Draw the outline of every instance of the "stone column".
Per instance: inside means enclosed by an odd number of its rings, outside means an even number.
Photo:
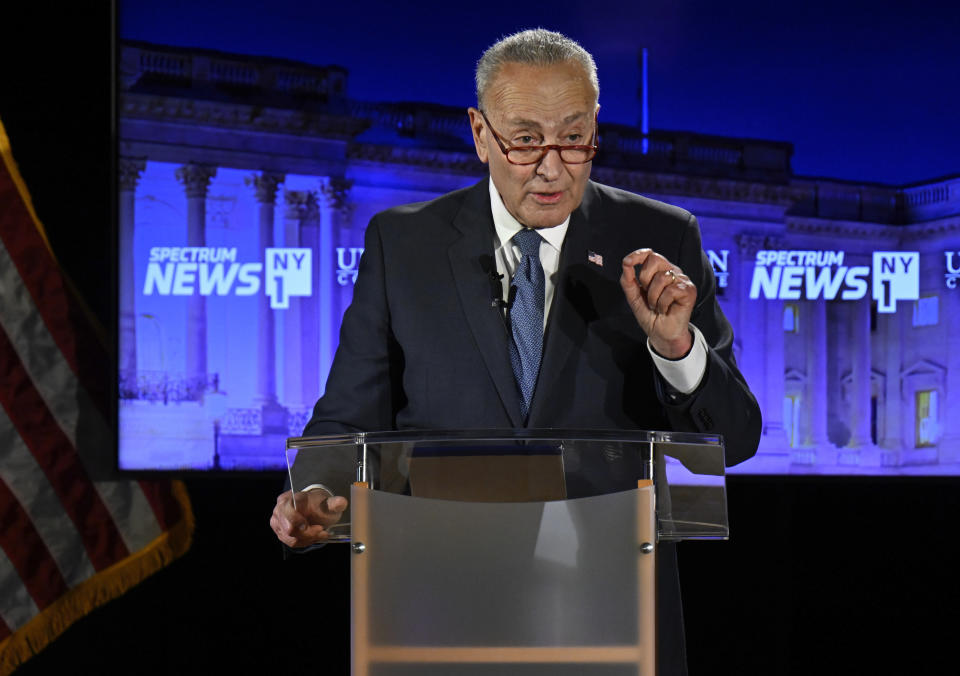
[[[759,402],[763,404],[764,381],[762,358],[765,340],[763,332],[763,311],[766,301],[762,299],[750,299],[749,295],[755,263],[756,253],[764,248],[762,236],[746,234],[740,234],[735,237],[739,252],[738,296],[740,307],[738,314],[739,324],[736,328],[736,335],[741,344],[741,353],[738,364]]]
[[[318,209],[316,193],[312,191],[284,191],[285,208],[284,223],[285,246],[306,248],[310,249],[313,262],[311,278],[312,297],[291,298],[290,307],[284,314],[284,399],[289,407],[299,408],[312,404],[320,395],[319,336],[320,314],[329,314],[329,307],[318,295],[321,260],[319,244]]]
[[[764,357],[765,393],[763,412],[763,434],[774,446],[786,448],[787,442],[783,420],[783,402],[785,394],[784,381],[785,373],[783,315],[783,302],[779,300],[766,300],[764,311],[765,338]]]
[[[120,158],[118,166],[119,198],[118,213],[120,262],[119,267],[119,337],[120,359],[119,366],[121,382],[128,379],[135,385],[137,372],[136,315],[135,297],[138,285],[135,277],[134,254],[135,222],[135,191],[141,175],[147,163],[144,158]]]
[[[187,247],[206,247],[205,237],[206,215],[206,197],[211,179],[216,175],[216,167],[193,163],[189,163],[177,169],[175,176],[184,186],[187,198]],[[186,376],[202,391],[206,387],[207,369],[206,351],[207,343],[206,310],[206,299],[197,293],[188,297],[186,349]]]
[[[837,460],[837,449],[828,440],[828,354],[826,301],[822,298],[807,301],[807,327],[800,327],[807,332],[806,344],[807,348],[806,363],[808,399],[807,407],[809,418],[809,436],[805,441],[805,445],[812,449],[816,463],[822,465],[835,465]]]
[[[901,393],[902,350],[901,346],[902,336],[902,317],[906,313],[902,305],[897,313],[882,315],[881,320],[885,335],[885,355],[884,368],[885,372],[884,407],[882,414],[884,418],[883,436],[877,443],[890,458],[893,464],[899,464],[903,448],[903,412],[905,408]]]
[[[342,313],[352,297],[352,285],[341,287],[335,283],[336,265],[336,246],[344,243],[343,231],[349,228],[355,206],[349,200],[349,193],[354,181],[340,177],[332,177],[321,183],[320,189],[325,199],[320,203],[319,238],[317,261],[318,274],[317,301],[320,308],[319,343],[320,388],[321,392],[325,389],[326,380],[336,347],[337,335],[336,328],[340,322]],[[347,299],[341,296],[345,287],[349,292]],[[335,302],[339,297],[341,302]]]
[[[256,389],[255,401],[262,407],[263,433],[271,433],[284,431],[286,427],[286,415],[277,402],[276,371],[276,329],[274,311],[270,305],[270,299],[264,288],[257,298]],[[274,247],[274,218],[276,195],[279,184],[283,182],[284,176],[264,172],[258,175],[253,175],[246,180],[247,184],[253,187],[259,207],[258,216],[259,231],[258,240],[258,251],[265,261],[266,249]],[[265,288],[266,282],[266,269],[263,281]]]
[[[852,303],[850,318],[850,342],[852,350],[850,401],[850,421],[851,437],[846,447],[852,451],[854,455],[846,454],[849,461],[855,464],[879,464],[879,456],[871,437],[871,332],[870,327],[871,301],[869,295]]]

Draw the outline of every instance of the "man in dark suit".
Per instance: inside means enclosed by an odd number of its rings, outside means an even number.
[[[490,179],[429,202],[399,207],[376,215],[370,223],[352,305],[344,316],[340,343],[325,391],[304,435],[366,430],[546,427],[560,428],[657,429],[723,434],[730,465],[754,455],[760,436],[760,409],[732,359],[732,330],[716,301],[714,276],[703,252],[696,219],[684,210],[589,181],[597,139],[598,88],[593,58],[576,43],[550,31],[534,30],[507,37],[486,51],[477,68],[478,107],[468,110],[478,157],[490,166]],[[320,486],[292,500],[289,492],[279,497],[270,523],[280,540],[293,548],[322,542],[347,503]],[[671,645],[673,657],[661,650],[661,673],[684,672],[678,585],[673,550],[661,551],[659,577],[661,646]]]

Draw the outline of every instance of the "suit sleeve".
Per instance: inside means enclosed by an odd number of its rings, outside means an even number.
[[[658,395],[675,430],[724,435],[726,465],[734,465],[751,457],[756,453],[761,433],[761,416],[758,404],[736,364],[732,349],[733,339],[732,327],[720,308],[716,296],[716,283],[712,268],[702,248],[699,226],[694,216],[690,215],[686,224],[677,263],[697,286],[698,297],[691,319],[703,334],[708,346],[706,371],[699,387],[689,395],[679,395],[672,391],[658,374],[657,381]]]
[[[304,431],[305,435],[326,434],[344,432],[389,430],[393,428],[402,393],[402,353],[391,331],[385,279],[386,267],[379,223],[375,216],[366,230],[364,253],[361,258],[353,299],[343,318],[338,346],[323,395],[314,407],[313,415]]]
[[[403,371],[403,354],[391,331],[386,285],[386,264],[380,226],[375,216],[366,230],[364,252],[361,258],[353,299],[343,318],[338,346],[323,395],[316,404],[312,415],[303,432],[304,436],[389,430],[394,428],[397,410],[403,405],[402,375]],[[338,494],[347,494],[355,469],[355,458],[301,452],[294,466],[295,482],[300,486],[318,482],[328,485]]]

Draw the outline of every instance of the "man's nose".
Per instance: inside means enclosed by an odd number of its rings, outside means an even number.
[[[559,148],[551,148],[538,163],[537,174],[546,180],[550,181],[558,179],[563,171],[563,162],[560,156]]]

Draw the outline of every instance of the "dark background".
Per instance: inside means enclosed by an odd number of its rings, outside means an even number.
[[[691,675],[718,674],[950,673],[957,657],[956,632],[960,624],[960,570],[953,549],[960,498],[956,479],[759,477],[734,476],[728,480],[732,541],[680,545]],[[295,670],[347,674],[349,651],[349,554],[342,545],[284,561],[267,522],[283,477],[263,473],[257,476],[205,476],[186,480],[198,521],[194,545],[185,556],[120,598],[82,619],[17,674],[82,673],[115,674],[251,673]],[[113,205],[109,65],[112,46],[108,4],[89,4],[3,11],[4,33],[21,41],[4,40],[0,65],[0,117],[7,128],[15,155],[60,261],[105,323],[111,322],[113,265],[111,224]],[[111,365],[101,365],[106,379]]]
[[[470,74],[481,52],[502,35],[537,26],[557,30],[581,42],[595,56],[601,86],[599,123],[637,124],[640,117],[638,49],[648,48],[650,128],[793,142],[793,169],[800,175],[899,185],[957,173],[960,142],[956,113],[960,106],[960,52],[955,45],[960,29],[960,4],[952,0],[805,0],[796,3],[757,0],[553,0],[547,3],[518,3],[514,0],[451,3],[447,0],[332,2],[297,0],[118,0],[118,32],[123,38],[177,46],[292,59],[323,66],[335,63],[349,70],[347,93],[353,99],[380,101],[428,101],[465,107],[474,103]]]

